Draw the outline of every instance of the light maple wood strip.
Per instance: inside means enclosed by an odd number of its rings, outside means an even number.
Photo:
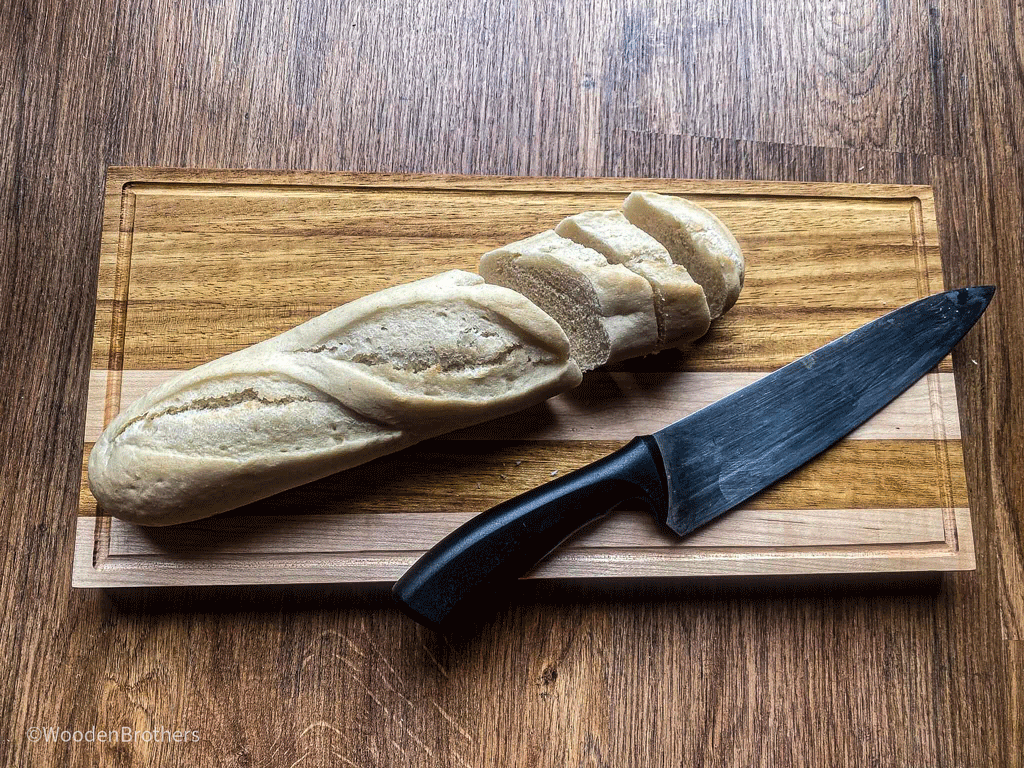
[[[547,440],[628,440],[639,434],[650,434],[760,379],[767,374],[736,372],[596,372],[589,373],[581,390],[554,397],[544,405],[549,417],[539,421],[513,416],[450,434],[441,439],[484,440],[498,432],[505,439]],[[888,439],[961,439],[953,374],[932,372],[850,435],[849,439],[883,440]],[[104,426],[103,417],[108,371],[90,371],[85,442],[96,442]],[[128,370],[121,372],[121,409],[180,372],[168,370],[142,371]]]
[[[757,576],[787,576],[969,570],[974,565],[940,547],[931,547],[896,553],[858,548],[841,553],[831,552],[806,556],[790,551],[771,554],[749,553],[741,559],[704,552],[698,561],[663,557],[656,551],[586,553],[569,552],[560,560],[540,564],[527,578],[587,580],[620,579],[678,579],[690,577]],[[211,556],[191,561],[110,559],[103,568],[93,568],[84,556],[77,555],[72,587],[87,588],[250,585],[265,583],[288,584],[392,584],[416,561],[418,553],[318,557],[307,555],[272,555],[262,558],[240,555]],[[80,542],[88,541],[89,531],[82,530]],[[273,582],[266,581],[268,574],[275,574]]]
[[[712,533],[706,546],[573,546],[555,552],[525,577],[532,579],[581,579],[827,573],[866,573],[925,570],[956,570],[974,568],[973,552],[952,550],[945,541],[934,539],[935,531],[929,531],[925,525],[922,542],[877,543],[802,547],[796,544],[743,547],[711,544]],[[369,550],[324,551],[324,538],[313,539],[319,548],[311,553],[308,543],[290,551],[271,548],[267,551],[215,550],[206,545],[188,549],[186,557],[176,556],[173,547],[126,538],[118,542],[118,549],[94,568],[80,547],[95,537],[96,518],[78,519],[75,582],[76,587],[270,583],[386,583],[397,579],[423,552],[398,548],[384,552]],[[955,512],[963,525],[967,511],[961,509]],[[287,549],[288,543],[283,539],[276,542]]]
[[[401,513],[386,514],[300,515],[285,517],[262,516],[258,517],[230,516],[160,529],[146,528],[113,519],[109,535],[109,557],[163,556],[189,558],[206,554],[301,554],[423,552],[473,516],[473,512]],[[941,515],[934,509],[811,510],[737,510],[681,539],[641,512],[627,512],[611,515],[570,539],[561,549],[636,548],[699,549],[713,547],[739,551],[748,548],[793,547],[804,548],[938,543],[945,541]]]
[[[855,574],[927,571],[942,572],[974,569],[973,560],[965,560],[938,546],[905,552],[889,553],[859,548],[842,553],[830,552],[807,557],[789,550],[775,554],[748,553],[742,558],[723,557],[704,552],[700,560],[684,561],[645,551],[581,555],[571,551],[560,561],[542,563],[530,574],[530,578],[588,580],[615,579],[665,579],[695,577],[754,576],[768,577],[831,574]],[[303,555],[254,558],[247,555],[212,556],[195,563],[178,561],[109,561],[106,568],[94,569],[84,556],[77,556],[72,586],[83,588],[243,585],[267,583],[288,584],[389,584],[400,578],[417,559],[417,554],[362,555],[319,558]],[[83,531],[81,542],[88,541],[88,532]],[[273,582],[265,581],[269,573],[275,574]]]

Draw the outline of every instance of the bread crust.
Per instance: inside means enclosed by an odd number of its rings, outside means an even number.
[[[569,354],[568,338],[555,321],[517,292],[486,284],[480,276],[456,270],[372,294],[333,310],[273,338],[192,369],[159,386],[128,407],[109,424],[94,447],[88,465],[89,482],[103,512],[145,525],[168,525],[217,514],[368,461],[445,432],[515,412],[576,386],[583,377]],[[378,331],[381,325],[402,323],[415,316],[417,332]]]

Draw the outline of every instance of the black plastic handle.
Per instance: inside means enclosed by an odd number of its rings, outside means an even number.
[[[611,455],[482,513],[451,533],[419,559],[394,586],[393,595],[407,613],[430,628],[443,629],[449,617],[456,616],[498,585],[519,578],[578,529],[610,512],[617,504],[630,499],[644,500],[658,520],[664,521],[667,509],[664,473],[659,449],[651,437],[639,437]]]

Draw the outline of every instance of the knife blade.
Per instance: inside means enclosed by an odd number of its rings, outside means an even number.
[[[393,596],[409,615],[431,628],[442,629],[501,584],[517,579],[579,529],[605,515],[624,500],[640,500],[657,520],[681,537],[720,516],[816,456],[870,418],[938,364],[984,313],[995,291],[994,286],[976,286],[933,295],[892,312],[787,365],[760,380],[651,435],[637,437],[617,452],[495,507],[463,524],[420,558],[394,585]]]

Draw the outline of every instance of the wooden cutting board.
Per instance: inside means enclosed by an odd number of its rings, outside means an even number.
[[[654,431],[890,310],[944,289],[932,191],[927,187],[659,180],[481,178],[112,168],[107,182],[74,572],[75,586],[394,581],[426,549],[473,514],[620,448],[634,435]],[[106,422],[133,399],[173,374],[272,336],[362,294],[453,268],[474,270],[482,252],[554,226],[565,214],[615,207],[634,188],[686,195],[715,212],[734,231],[747,257],[747,282],[738,304],[691,351],[666,353],[588,374],[582,387],[528,411],[438,439],[219,517],[171,528],[145,529],[105,516],[87,487],[85,468],[90,450]],[[948,360],[844,442],[684,541],[668,535],[637,510],[624,510],[591,527],[536,567],[530,578],[649,577],[963,570],[975,567],[953,371]]]

